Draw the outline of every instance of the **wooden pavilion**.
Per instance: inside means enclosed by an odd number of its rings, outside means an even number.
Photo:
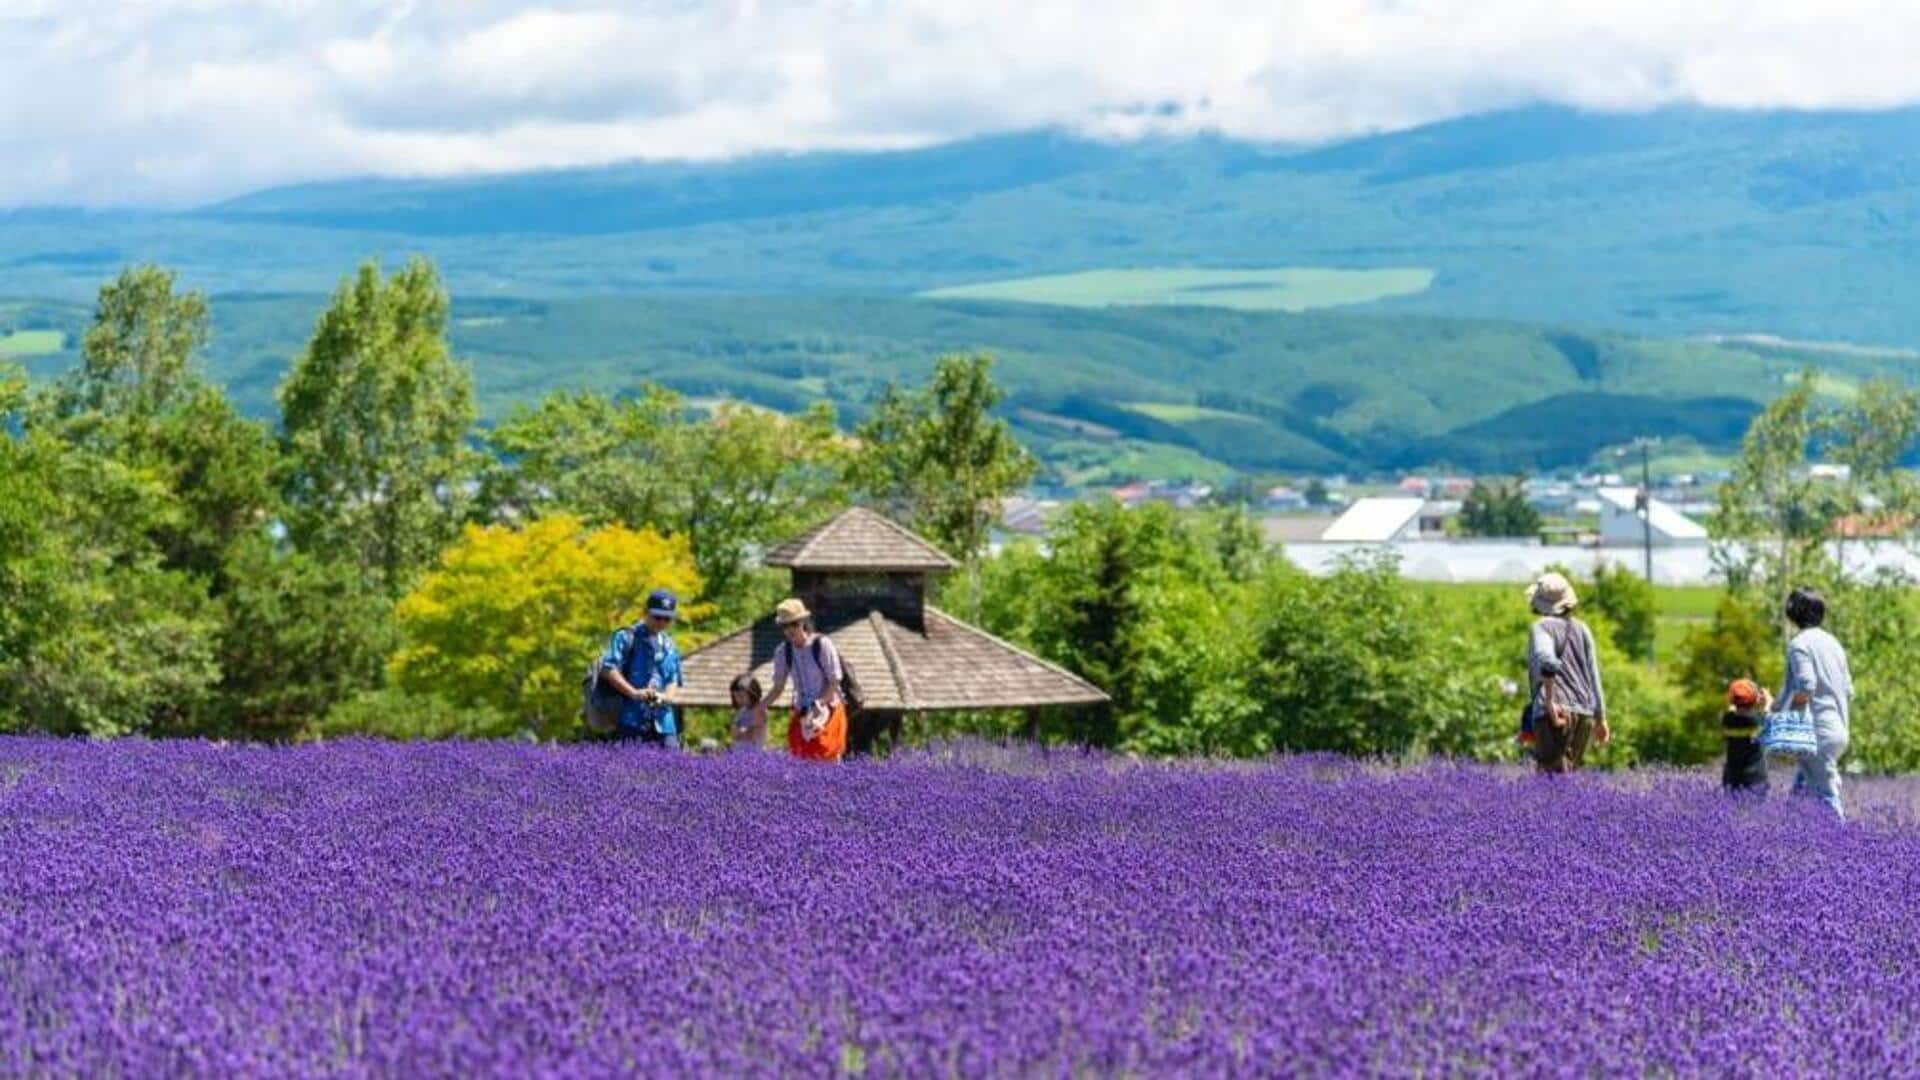
[[[866,707],[852,721],[850,749],[868,750],[881,730],[898,733],[904,716],[944,711],[1025,710],[1031,722],[1041,708],[1092,706],[1108,701],[1107,695],[1091,683],[930,605],[925,598],[930,577],[957,569],[956,561],[921,537],[879,513],[856,506],[769,551],[764,563],[791,570],[793,592],[812,610],[817,628],[831,638],[860,681]],[[769,689],[774,653],[784,638],[770,615],[684,656],[682,702],[693,707],[730,707],[729,686],[737,675],[750,671]]]

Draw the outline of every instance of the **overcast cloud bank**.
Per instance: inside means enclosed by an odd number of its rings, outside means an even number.
[[[1787,0],[1256,0],[860,0],[601,3],[165,0],[0,0],[0,204],[187,205],[278,183],[356,175],[445,175],[658,158],[713,159],[760,151],[904,147],[999,131],[1058,126],[1107,136],[1206,130],[1267,141],[1320,141],[1534,102],[1629,110],[1683,103],[1738,107],[1884,108],[1920,102],[1920,4],[1844,0],[1815,5]]]

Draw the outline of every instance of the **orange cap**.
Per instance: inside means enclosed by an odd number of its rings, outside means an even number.
[[[1733,681],[1729,686],[1727,692],[1727,700],[1730,705],[1737,708],[1750,708],[1758,705],[1761,699],[1761,690],[1753,680],[1742,678]]]

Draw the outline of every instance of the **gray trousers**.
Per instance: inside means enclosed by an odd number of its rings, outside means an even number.
[[[1837,723],[1816,716],[1815,722],[1818,751],[1816,755],[1800,759],[1793,786],[1795,795],[1808,795],[1819,798],[1844,819],[1844,811],[1841,793],[1842,782],[1839,761],[1849,747],[1849,732]]]

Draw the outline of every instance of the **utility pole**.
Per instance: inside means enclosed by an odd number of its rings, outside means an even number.
[[[1654,583],[1653,564],[1653,546],[1651,520],[1652,490],[1650,476],[1650,453],[1651,439],[1643,437],[1634,441],[1640,451],[1642,470],[1641,482],[1636,497],[1636,511],[1642,525],[1643,541],[1643,576],[1651,589]],[[1654,644],[1649,642],[1648,651],[1649,666],[1654,663]]]

